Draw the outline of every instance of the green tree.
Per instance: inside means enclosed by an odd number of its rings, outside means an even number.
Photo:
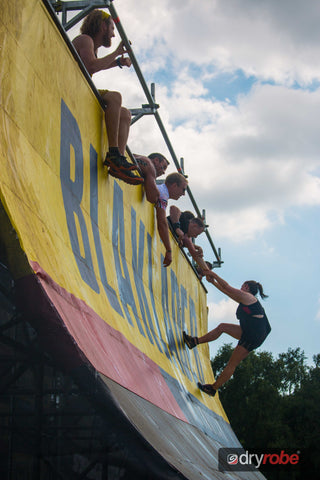
[[[279,401],[280,397],[281,375],[271,353],[265,352],[256,353],[252,352],[237,368],[232,378],[220,390],[221,401],[240,442],[248,448],[256,448],[277,447],[279,442],[289,433],[282,430],[281,422],[281,411]],[[232,344],[227,344],[220,349],[212,364],[214,375],[218,376],[226,364],[233,350]],[[267,413],[272,411],[272,416]]]
[[[282,393],[286,393],[291,394],[295,389],[300,387],[307,374],[306,358],[304,352],[300,348],[292,349],[290,347],[286,353],[281,353],[277,361],[278,368],[282,371],[281,377],[282,379],[282,385],[281,387]]]
[[[314,366],[307,366],[304,352],[299,348],[294,349],[289,348],[287,352],[281,354],[276,358],[270,353],[264,351],[251,353],[236,369],[233,376],[220,390],[220,397],[233,429],[244,448],[249,449],[261,449],[276,448],[301,450],[302,456],[305,460],[301,472],[264,472],[269,480],[306,480],[318,478],[320,469],[320,354],[313,356]],[[225,366],[234,350],[231,344],[225,344],[219,350],[215,358],[211,360],[214,375],[218,376]]]
[[[314,356],[315,367],[308,367],[308,373],[304,377],[299,388],[296,389],[293,394],[285,396],[283,404],[283,420],[289,427],[294,437],[294,448],[301,448],[304,453],[306,469],[310,468],[313,471],[320,472],[320,376],[319,355]],[[305,479],[313,477],[305,475]],[[317,475],[312,478],[317,478]]]

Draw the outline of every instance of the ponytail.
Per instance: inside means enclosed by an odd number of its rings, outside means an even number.
[[[263,290],[263,286],[258,282],[257,281],[257,285],[260,297],[263,299],[268,298],[268,295],[265,294]]]
[[[252,280],[244,282],[249,286],[249,292],[255,296],[256,296],[259,291],[260,298],[264,299],[268,297],[269,296],[265,294],[263,290],[263,286],[260,283],[253,280]]]

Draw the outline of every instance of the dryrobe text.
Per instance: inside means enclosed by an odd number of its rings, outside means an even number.
[[[100,279],[111,307],[119,315],[124,318],[155,346],[171,361],[179,365],[183,373],[192,381],[205,381],[197,351],[193,351],[195,357],[196,371],[191,368],[190,355],[182,346],[181,334],[186,325],[190,325],[188,329],[192,335],[197,335],[195,303],[182,284],[178,285],[178,280],[173,270],[170,270],[170,285],[172,300],[170,309],[168,298],[168,269],[161,268],[161,295],[162,303],[161,314],[156,308],[153,292],[152,271],[152,239],[141,220],[139,226],[139,236],[137,240],[137,230],[136,211],[131,207],[131,231],[132,269],[138,302],[135,301],[126,258],[123,193],[117,182],[114,182],[114,190],[112,220],[112,250],[118,287],[118,293],[109,285],[98,224],[98,189],[97,152],[90,144],[90,215],[94,246],[90,245],[88,230],[81,206],[84,188],[84,167],[81,134],[76,120],[62,99],[61,104],[61,121],[60,178],[67,224],[73,253],[82,279],[90,288],[99,294],[100,290],[92,260],[94,251],[97,257]],[[74,151],[75,162],[73,175],[71,175],[71,163],[70,146]],[[148,269],[148,287],[146,290],[143,280],[143,268]],[[144,264],[143,258],[146,247],[148,254],[148,262]],[[158,321],[163,322],[165,333],[161,327]],[[189,322],[187,322],[186,313],[189,309]]]

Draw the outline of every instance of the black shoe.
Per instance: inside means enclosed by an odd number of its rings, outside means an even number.
[[[110,175],[121,180],[122,180],[127,183],[133,185],[140,185],[144,183],[144,178],[141,177],[133,174],[131,171],[114,169],[113,167],[110,167],[109,172]]]
[[[214,397],[217,391],[218,390],[215,390],[211,384],[202,384],[199,382],[198,381],[197,385],[200,390],[209,395],[213,397]]]
[[[108,152],[105,158],[104,165],[107,166],[111,167],[115,170],[134,170],[138,169],[138,166],[134,164],[127,161],[125,156],[115,154]]]
[[[183,331],[183,337],[185,344],[189,347],[187,348],[192,349],[198,345],[198,338],[187,335],[185,331]]]

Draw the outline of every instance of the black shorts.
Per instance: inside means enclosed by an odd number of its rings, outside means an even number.
[[[250,352],[254,350],[260,346],[264,341],[267,337],[268,333],[267,333],[262,336],[257,336],[254,338],[247,337],[246,334],[243,333],[238,343],[238,344],[246,349]]]
[[[245,348],[249,351],[251,351],[259,347],[264,341],[270,332],[271,328],[269,324],[268,320],[265,316],[263,319],[257,319],[252,317],[245,320],[240,321],[240,325],[242,329],[242,334],[238,344]]]

